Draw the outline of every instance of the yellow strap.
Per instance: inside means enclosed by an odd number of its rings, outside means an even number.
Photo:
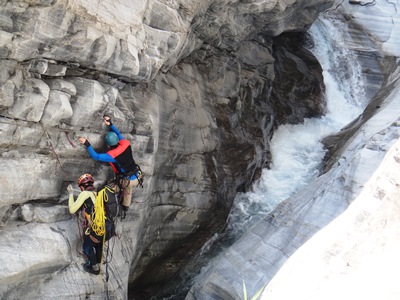
[[[110,188],[106,186],[104,189],[104,191],[107,190],[111,193],[115,193],[113,192],[115,191]],[[108,194],[106,193],[104,193],[104,199],[103,197],[104,202],[108,202]]]

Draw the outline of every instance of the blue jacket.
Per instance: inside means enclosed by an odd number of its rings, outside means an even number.
[[[115,158],[108,153],[98,153],[94,150],[92,146],[91,145],[87,147],[87,148],[89,155],[95,160],[103,162],[109,162],[112,167],[114,171],[114,172],[118,173],[122,172],[123,173],[125,171],[120,165]],[[129,149],[127,149],[131,152],[130,144],[128,140],[124,139],[124,138],[114,124],[109,127],[111,131],[117,134],[119,140],[126,140],[129,144]],[[130,180],[138,179],[137,174],[134,174],[130,176]],[[117,148],[119,147],[118,145]]]

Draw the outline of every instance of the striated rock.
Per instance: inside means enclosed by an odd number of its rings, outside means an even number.
[[[397,13],[398,3],[394,2],[378,3],[370,3],[374,5],[359,5],[363,3],[351,3],[351,1],[344,1],[337,9],[345,14],[346,18],[349,19],[349,36],[352,37],[354,46],[361,42],[365,47],[369,45],[374,48],[378,48],[378,52],[384,55],[400,57],[399,39],[400,35],[399,27],[400,18]],[[370,38],[370,43],[364,44]],[[381,21],[385,19],[385,23]]]
[[[288,123],[295,124],[303,122],[305,118],[317,117],[326,113],[326,106],[324,102],[318,101],[318,95],[326,91],[321,88],[319,83],[323,82],[322,71],[318,62],[313,59],[313,55],[305,48],[309,42],[306,35],[301,35],[294,33],[284,33],[274,40],[273,49],[274,57],[276,58],[275,69],[275,76],[271,93],[271,98],[276,101],[275,106],[279,123],[283,124]],[[309,86],[313,86],[317,89],[315,93],[310,93]],[[309,78],[309,74],[315,75]],[[285,102],[280,100],[285,98]]]
[[[13,61],[1,60],[0,65],[2,70],[0,77],[0,83],[1,87],[0,92],[1,92],[0,103],[0,107],[1,111],[6,108],[10,108],[14,103],[15,92],[20,89],[23,83],[23,76],[21,68],[17,68],[17,62]]]
[[[140,1],[136,0],[126,3],[111,0],[100,4],[90,1],[71,0],[64,4],[51,1],[39,4],[8,1],[2,9],[2,15],[6,25],[2,34],[10,43],[4,42],[3,58],[21,61],[43,57],[57,61],[75,62],[85,67],[114,74],[130,81],[150,81],[162,67],[164,71],[170,68],[183,56],[188,54],[185,48],[200,47],[199,39],[224,48],[237,48],[238,42],[249,38],[260,32],[276,36],[285,30],[298,29],[312,22],[317,12],[314,7],[327,8],[331,2],[327,0],[303,1],[260,1],[256,4],[247,4],[221,0],[210,3],[206,1],[196,3],[176,2]],[[211,26],[200,25],[207,23]],[[190,34],[194,29],[195,35]]]
[[[24,86],[21,87],[22,91],[22,95],[14,102],[12,107],[8,111],[8,113],[11,117],[22,120],[38,122],[41,118],[48,100],[49,96],[50,89],[43,81],[38,79],[31,78],[26,81]]]
[[[293,253],[296,258],[296,250],[304,244],[316,233],[346,210],[351,202],[362,194],[368,193],[369,189],[368,182],[381,163],[387,151],[394,147],[400,134],[397,122],[398,118],[395,112],[398,110],[399,102],[396,96],[399,86],[398,79],[396,87],[386,99],[381,110],[357,131],[352,140],[347,144],[334,168],[314,181],[303,190],[283,202],[263,220],[253,227],[232,246],[217,257],[211,265],[197,280],[187,295],[186,299],[196,299],[241,298],[244,279],[248,295],[253,295],[261,288],[266,286],[272,279],[271,286],[267,288],[266,298],[282,299],[293,291],[289,292],[287,288],[292,277],[286,273],[287,278],[283,274],[274,281],[274,276],[288,259],[288,266],[283,272],[292,266],[290,258]],[[304,257],[304,251],[301,260],[311,261],[316,256],[310,256],[309,251]],[[307,274],[307,270],[303,268],[290,270],[299,274]],[[295,281],[307,281],[310,277],[301,277],[296,277]],[[325,255],[333,258],[335,254],[325,252]],[[303,294],[295,296],[307,300]],[[314,290],[314,285],[307,292]],[[381,190],[378,185],[375,190]],[[293,265],[297,260],[293,258]]]
[[[70,125],[75,126],[88,127],[91,125],[88,119],[88,114],[101,116],[105,113],[107,105],[109,101],[105,96],[105,89],[99,82],[82,78],[68,78],[68,81],[73,84],[76,89],[76,93],[72,99],[71,103],[72,109],[75,113],[74,113],[69,121]]]
[[[50,63],[50,62],[46,60],[42,60],[38,61],[32,60],[30,64],[27,68],[30,72],[48,76],[53,76],[55,77],[60,76],[65,76],[67,68],[66,66],[58,65],[54,63]]]
[[[204,243],[224,227],[235,193],[247,190],[270,160],[269,141],[275,127],[287,119],[277,110],[286,100],[283,92],[270,97],[279,77],[276,73],[277,56],[284,52],[287,45],[274,37],[286,30],[304,31],[332,1],[257,1],[258,9],[238,1],[132,1],[85,1],[73,0],[64,2],[50,1],[6,1],[1,7],[0,62],[5,71],[0,76],[0,145],[2,152],[0,159],[0,189],[2,193],[0,220],[3,254],[0,263],[5,266],[1,275],[0,295],[9,299],[106,298],[124,299],[129,298],[149,298],[157,292],[166,295],[174,277]],[[106,246],[112,249],[113,257],[108,266],[109,281],[105,281],[106,269],[98,279],[82,271],[81,264],[84,260],[78,252],[81,248],[78,223],[65,209],[67,205],[66,186],[71,182],[76,189],[76,180],[83,173],[92,173],[98,186],[113,176],[108,165],[93,161],[76,138],[86,136],[98,152],[105,152],[103,114],[109,114],[123,135],[131,141],[135,159],[145,173],[145,186],[134,190],[133,204],[126,218],[117,225],[121,234]],[[291,121],[300,121],[305,115],[321,113],[325,104],[320,102],[323,90],[318,67],[305,70],[291,67],[293,83],[302,87],[316,103],[304,103],[300,112],[292,111]],[[304,65],[315,65],[315,59],[300,46],[289,49],[293,60]],[[27,248],[19,243],[28,232]],[[279,60],[280,69],[288,70],[285,60]],[[8,259],[12,253],[18,253],[18,261]]]
[[[381,41],[388,39],[387,32],[394,34],[397,30],[375,28],[370,31],[364,24],[382,24],[382,15],[388,23],[396,24],[395,4],[381,3],[367,7],[350,7],[346,1],[341,1],[327,16],[341,18],[343,13],[352,18],[348,20],[349,33],[344,42],[349,48],[358,50],[358,57],[363,67],[369,66],[373,69],[363,70],[367,83],[366,100],[371,100],[362,115],[336,136],[329,137],[325,142],[330,152],[325,173],[305,188],[283,202],[263,220],[253,227],[235,243],[211,262],[209,266],[196,280],[185,299],[238,299],[242,297],[244,280],[248,295],[255,295],[262,287],[267,287],[262,299],[312,299],[349,297],[374,299],[378,297],[398,297],[399,291],[388,270],[398,271],[392,265],[397,259],[394,249],[399,249],[396,210],[393,205],[396,193],[398,166],[398,140],[400,135],[398,123],[399,99],[398,95],[400,87],[398,57],[386,57],[394,54],[396,49],[381,49]],[[272,90],[279,92],[283,81],[277,81],[278,88]],[[377,279],[377,269],[381,277]],[[362,10],[362,18],[358,20]]]
[[[49,223],[57,222],[60,221],[64,221],[65,219],[69,219],[69,217],[66,217],[67,215],[68,208],[64,206],[44,205],[39,205],[25,204],[20,207],[20,219],[26,222]]]
[[[399,136],[398,124],[373,137],[374,140],[380,139],[379,146],[375,141],[371,141],[362,152],[363,159],[371,160],[371,152],[374,156],[379,153],[378,147],[384,147],[387,152],[380,165],[365,184],[363,190],[354,200],[347,210],[315,235],[290,257],[270,283],[263,295],[263,299],[281,299],[295,297],[299,299],[318,299],[325,298],[328,291],[330,300],[342,297],[361,297],[365,299],[375,299],[381,297],[385,299],[396,299],[400,294],[399,288],[393,279],[399,272],[399,266],[396,259],[399,247],[398,239],[400,234],[398,217],[400,213],[397,201],[399,194],[399,139],[393,140],[394,136]],[[289,284],[292,289],[286,289]]]

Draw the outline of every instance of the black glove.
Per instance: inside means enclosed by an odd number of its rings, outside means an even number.
[[[109,122],[109,124],[110,125],[106,124],[107,126],[111,126],[112,124],[111,118],[107,115],[104,115],[103,118],[105,121]]]
[[[87,148],[88,147],[91,145],[89,141],[87,139],[84,144]]]

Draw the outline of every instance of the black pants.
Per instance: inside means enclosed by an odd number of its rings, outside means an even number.
[[[89,235],[84,234],[83,243],[83,251],[88,258],[89,262],[91,266],[101,263],[102,258],[103,246],[103,239],[99,237],[95,237],[99,242],[100,243],[95,243],[90,237]]]

